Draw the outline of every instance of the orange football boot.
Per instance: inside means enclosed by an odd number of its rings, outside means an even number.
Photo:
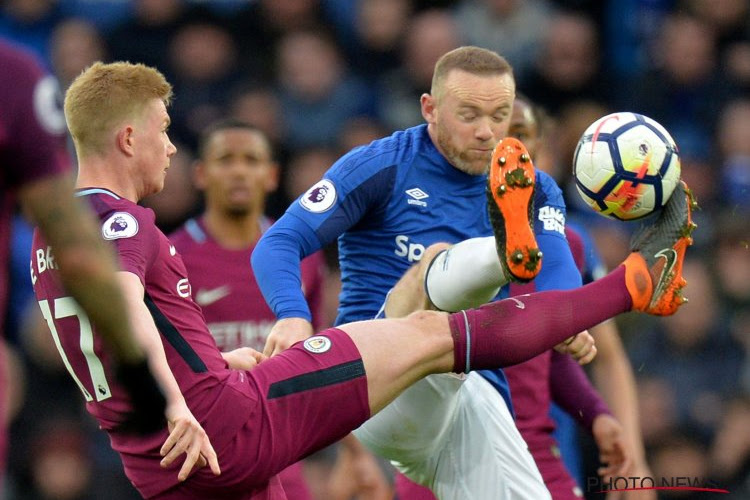
[[[536,241],[533,229],[533,220],[535,184],[535,170],[528,152],[523,144],[518,139],[508,137],[499,142],[493,152],[489,170],[487,192],[489,217],[494,231],[498,255],[508,278],[514,281],[527,282],[535,278],[541,268],[542,253]]]
[[[624,262],[626,270],[626,284],[633,301],[633,309],[653,315],[666,316],[674,314],[682,303],[687,302],[687,298],[683,296],[683,289],[687,283],[681,274],[686,250],[693,242],[691,235],[697,225],[692,222],[692,210],[697,208],[697,202],[685,183],[681,181],[653,224],[642,227],[631,239],[631,253]]]

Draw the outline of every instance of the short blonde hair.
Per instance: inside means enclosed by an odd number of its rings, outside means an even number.
[[[441,56],[436,63],[431,84],[431,94],[437,98],[442,91],[443,82],[448,74],[453,70],[461,70],[476,75],[500,75],[509,74],[513,76],[512,67],[505,58],[493,51],[474,46],[462,46],[448,52]]]
[[[118,62],[107,64],[97,62],[86,69],[74,80],[66,92],[64,105],[65,117],[79,156],[105,152],[107,134],[128,118],[138,117],[148,102],[155,98],[161,99],[167,106],[172,100],[172,87],[163,74],[154,68],[141,64],[134,64],[127,62]]]

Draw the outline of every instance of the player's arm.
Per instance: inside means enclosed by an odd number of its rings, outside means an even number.
[[[396,169],[389,167],[382,168],[382,163],[362,161],[359,153],[353,152],[338,160],[325,176],[290,206],[282,217],[265,233],[256,246],[251,259],[256,280],[269,306],[278,319],[270,333],[263,353],[270,356],[285,349],[297,341],[309,337],[313,332],[311,322],[312,315],[302,290],[300,263],[302,259],[331,242],[355,224],[368,212],[376,209],[388,199]]]
[[[159,452],[163,457],[161,465],[166,468],[184,453],[186,457],[177,477],[181,481],[185,480],[196,465],[200,467],[205,466],[207,462],[214,474],[219,476],[220,470],[216,454],[205,431],[189,409],[168,364],[159,332],[144,301],[144,287],[137,275],[126,271],[119,271],[117,275],[117,281],[124,291],[127,310],[134,323],[137,340],[147,354],[152,372],[162,388],[167,399],[166,415],[170,434]]]
[[[591,379],[610,407],[614,416],[622,424],[633,458],[628,475],[636,477],[648,477],[652,475],[646,459],[639,420],[639,411],[635,377],[614,321],[610,320],[590,329],[596,340],[599,350],[599,362],[591,364]],[[582,272],[586,283],[605,274],[606,270],[588,234],[581,228],[577,228],[577,250],[581,259]],[[622,494],[616,498],[637,498],[641,500],[655,500],[657,495],[652,491],[641,491]],[[618,494],[610,493],[607,498],[614,497]]]
[[[300,264],[302,259],[320,248],[321,244],[312,229],[293,215],[287,213],[278,220],[263,236],[256,246],[251,259],[254,275],[267,302],[278,319],[269,334],[263,353],[267,356],[271,356],[287,348],[297,341],[305,339],[313,334],[312,317],[309,306],[303,293]]]
[[[550,391],[553,401],[576,420],[579,424],[593,435],[599,449],[599,460],[605,465],[599,469],[599,474],[605,477],[625,474],[632,463],[632,451],[625,439],[623,427],[612,415],[607,405],[593,386],[580,365],[569,356],[553,351],[551,358],[550,377]]]
[[[304,291],[311,313],[313,330],[318,331],[330,326],[329,319],[326,315],[327,311],[326,289],[328,282],[331,278],[331,274],[326,263],[323,251],[319,251],[307,257],[302,263],[302,277],[304,285]]]
[[[628,472],[628,476],[647,477],[652,475],[646,459],[639,419],[639,411],[635,377],[615,324],[612,320],[600,324],[590,330],[596,340],[599,347],[599,356],[597,362],[591,364],[591,374],[595,385],[604,396],[612,410],[613,415],[622,423],[629,446],[633,454],[632,466]],[[655,492],[642,492],[638,498],[656,498]]]

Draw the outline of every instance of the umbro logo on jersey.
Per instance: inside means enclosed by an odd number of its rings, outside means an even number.
[[[176,249],[174,245],[170,245],[169,251],[171,256],[175,256],[177,252],[176,253]]]
[[[229,285],[224,285],[211,289],[199,289],[195,296],[195,302],[201,306],[207,306],[227,296],[231,293],[231,289]]]
[[[425,207],[428,204],[423,200],[429,197],[429,194],[426,193],[419,188],[417,187],[404,191],[409,197],[406,202],[411,205],[416,205]]]

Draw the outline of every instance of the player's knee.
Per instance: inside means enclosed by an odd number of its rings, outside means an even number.
[[[452,244],[445,242],[439,242],[431,245],[426,248],[422,257],[420,264],[423,269],[422,277],[424,274],[436,256],[445,250],[446,250],[452,246]]]
[[[408,315],[406,319],[415,327],[426,334],[432,334],[441,335],[448,331],[447,329],[448,319],[448,313],[432,310],[419,310]]]

